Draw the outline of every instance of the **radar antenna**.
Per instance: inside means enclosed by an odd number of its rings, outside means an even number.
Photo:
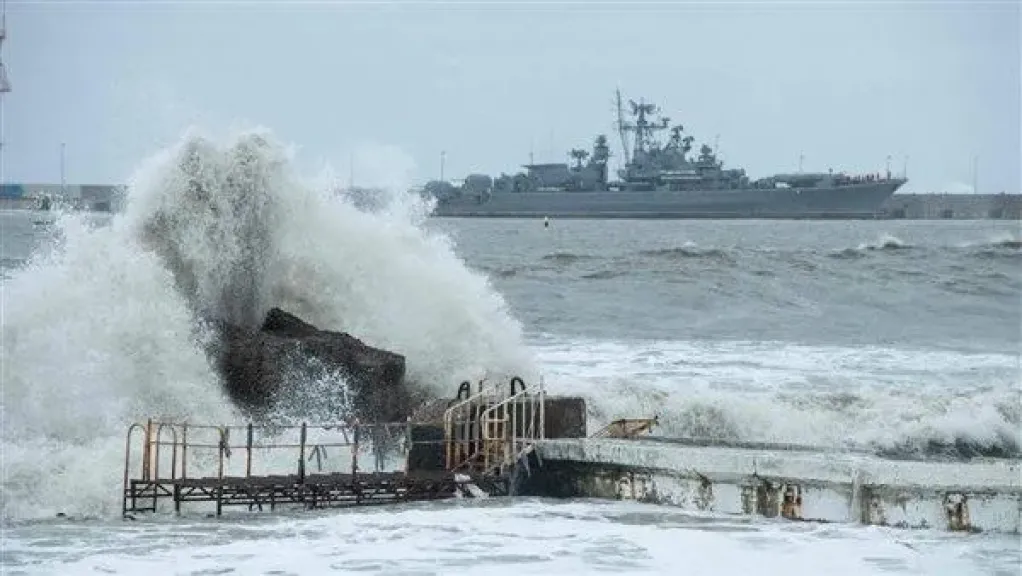
[[[632,115],[636,117],[634,122],[626,122],[619,120],[619,127],[622,132],[635,131],[632,159],[639,158],[652,146],[656,144],[653,138],[653,132],[668,129],[670,119],[665,117],[652,121],[646,118],[660,113],[660,108],[652,103],[647,103],[643,100],[637,103],[633,100],[629,100]]]
[[[572,149],[569,154],[571,158],[575,161],[575,169],[580,171],[583,167],[583,162],[588,158],[590,154],[588,150],[582,149]]]

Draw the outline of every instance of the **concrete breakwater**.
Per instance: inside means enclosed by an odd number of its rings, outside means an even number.
[[[704,444],[637,439],[549,439],[538,442],[530,471],[519,493],[567,498],[588,497],[629,500],[677,506],[690,511],[759,516],[769,518],[973,532],[987,531],[1018,534],[1022,521],[1022,464],[1018,459],[974,459],[966,461],[894,460],[865,453],[844,453],[789,446],[730,446],[725,443]]]
[[[544,382],[529,385],[516,376],[509,382],[462,383],[456,399],[440,403],[444,415],[424,415],[401,422],[287,426],[136,423],[128,428],[124,476],[124,513],[155,512],[170,502],[179,513],[184,502],[214,505],[218,516],[225,506],[269,507],[294,506],[309,508],[356,506],[453,497],[522,496],[619,499],[675,506],[692,512],[966,532],[1019,533],[1022,528],[1022,460],[1011,458],[890,458],[866,451],[837,451],[808,446],[650,437],[656,418],[623,419],[589,434],[585,400],[572,397],[546,397]]]

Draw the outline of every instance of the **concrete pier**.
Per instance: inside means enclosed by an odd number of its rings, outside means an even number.
[[[848,523],[967,532],[986,531],[1020,534],[1022,527],[1022,459],[1017,457],[950,460],[887,459],[871,452],[830,451],[808,446],[649,437],[657,418],[622,419],[587,435],[587,411],[583,398],[546,397],[543,381],[529,385],[516,376],[508,382],[461,383],[455,400],[444,402],[442,418],[379,424],[341,423],[296,426],[204,425],[150,421],[129,425],[125,443],[123,513],[157,512],[162,504],[205,503],[214,505],[218,515],[225,506],[257,508],[295,505],[310,508],[364,505],[476,495],[610,498],[672,505],[695,511],[811,521]]]
[[[949,530],[1019,533],[1022,522],[1022,462],[1018,459],[990,459],[952,462],[892,460],[865,453],[835,453],[808,448],[777,445],[740,446],[706,445],[637,439],[588,439],[539,440],[526,478],[518,488],[519,493],[545,496],[626,499],[679,506],[690,510],[816,521]]]

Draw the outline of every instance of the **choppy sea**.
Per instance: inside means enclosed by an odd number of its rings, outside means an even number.
[[[233,298],[286,307],[323,328],[341,329],[407,355],[410,375],[437,395],[453,395],[460,376],[495,367],[542,373],[551,391],[588,398],[591,427],[618,417],[659,416],[661,435],[865,448],[901,455],[1021,457],[1022,231],[1017,221],[778,222],[774,221],[565,221],[424,219],[419,208],[396,201],[390,209],[369,215],[292,171],[281,146],[259,142],[187,142],[139,165],[125,212],[113,217],[17,211],[1,212],[3,288],[2,495],[3,533],[0,569],[3,574],[679,574],[1018,574],[1022,560],[1019,535],[961,534],[716,516],[624,501],[464,500],[328,513],[166,517],[119,519],[125,423],[153,414],[214,422],[236,417],[206,359],[196,330],[195,310],[231,310]],[[168,246],[183,258],[168,266]],[[182,272],[194,281],[183,291]],[[193,195],[198,180],[207,196]]]

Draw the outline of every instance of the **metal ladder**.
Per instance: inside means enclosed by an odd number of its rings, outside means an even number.
[[[531,450],[535,441],[545,437],[544,419],[545,415],[545,387],[541,379],[538,385],[528,386],[520,377],[514,377],[506,384],[490,384],[480,383],[478,392],[472,395],[464,382],[459,392],[459,400],[445,411],[444,422],[447,470],[474,474],[502,476],[524,454]]]

